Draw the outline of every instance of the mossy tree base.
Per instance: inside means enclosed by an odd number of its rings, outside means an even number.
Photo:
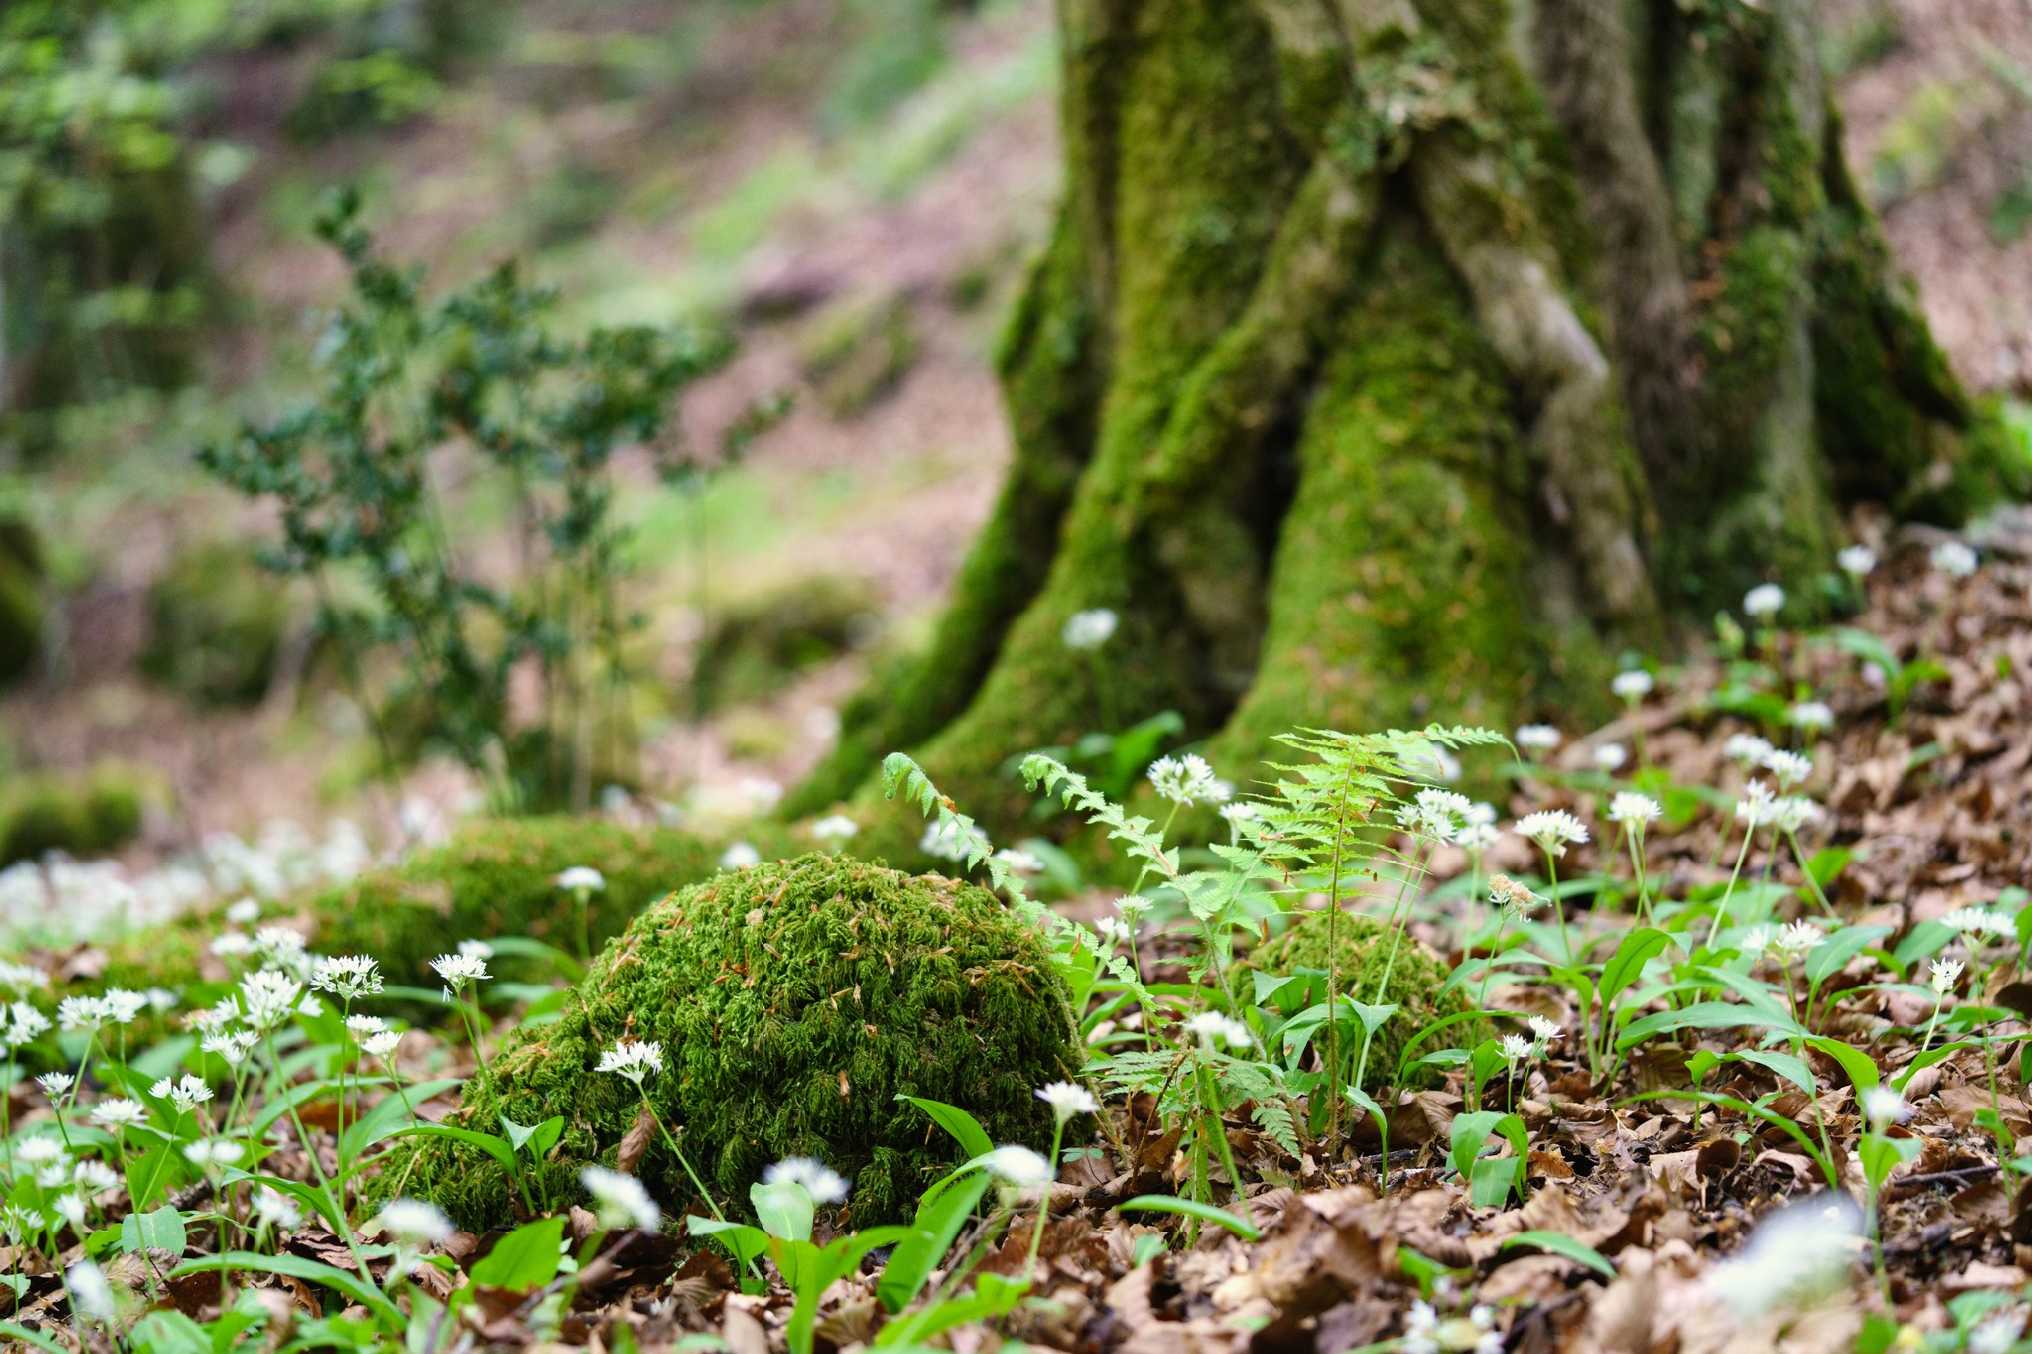
[[[797,814],[861,796],[887,750],[910,749],[942,788],[990,823],[1018,821],[1010,756],[1177,709],[1229,775],[1247,778],[1281,729],[1476,720],[1493,724],[1602,710],[1611,654],[1668,644],[1676,620],[1735,600],[1748,585],[1829,568],[1842,506],[1861,497],[1952,516],[1982,479],[1968,449],[1976,418],[1891,269],[1877,227],[1851,186],[1817,69],[1806,0],[1670,5],[1643,23],[1615,0],[1540,0],[1521,24],[1501,0],[1068,0],[1061,7],[1066,200],[1010,327],[1000,362],[1017,446],[1010,478],[920,665],[848,708],[839,748],[785,806]],[[1115,610],[1121,627],[1099,650],[1068,649],[1064,621],[1090,607]]]
[[[956,1105],[975,1115],[997,1141],[1042,1144],[1050,1137],[1050,1114],[1033,1096],[1037,1086],[1076,1074],[1079,1055],[1064,988],[1052,970],[1042,937],[986,890],[937,876],[912,876],[845,857],[814,855],[720,875],[671,895],[642,914],[602,955],[560,1020],[517,1032],[491,1059],[491,1075],[471,1082],[457,1121],[496,1132],[500,1114],[529,1125],[562,1114],[567,1124],[560,1145],[535,1170],[532,1194],[558,1201],[578,1198],[580,1165],[613,1157],[642,1112],[635,1084],[598,1068],[601,1054],[624,1038],[660,1042],[667,1068],[644,1083],[649,1098],[723,1208],[745,1213],[748,1188],[772,1162],[794,1154],[820,1158],[853,1183],[848,1212],[856,1226],[906,1216],[924,1187],[963,1156],[921,1111],[895,1098],[906,1093]],[[477,1228],[506,1222],[515,1210],[515,1190],[503,1173],[470,1148],[429,1139],[385,1165],[381,1188],[431,1199],[463,1225]],[[658,1138],[636,1168],[645,1185],[673,1212],[702,1205],[679,1163]]]

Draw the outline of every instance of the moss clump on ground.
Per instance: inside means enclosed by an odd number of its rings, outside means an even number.
[[[836,418],[848,419],[866,410],[890,392],[908,372],[918,356],[919,340],[907,298],[899,297],[876,299],[854,298],[829,307],[811,320],[799,344],[802,367],[826,409]]]
[[[501,1115],[530,1125],[561,1113],[568,1124],[559,1147],[538,1169],[533,1191],[557,1201],[577,1197],[579,1167],[612,1156],[639,1116],[636,1087],[596,1068],[602,1052],[624,1038],[661,1042],[667,1069],[645,1082],[649,1097],[723,1207],[745,1211],[748,1187],[770,1163],[793,1154],[821,1158],[853,1182],[849,1215],[858,1226],[905,1216],[924,1186],[963,1155],[949,1137],[897,1094],[906,1093],[957,1105],[977,1117],[998,1142],[1045,1143],[1051,1121],[1034,1088],[1075,1073],[1080,1058],[1064,994],[1040,934],[980,887],[935,875],[916,876],[841,856],[811,855],[716,876],[659,901],[606,949],[560,1021],[519,1031],[491,1058],[492,1078],[471,1083],[458,1120],[493,1132]],[[454,1143],[431,1139],[385,1167],[381,1188],[431,1199],[466,1227],[504,1223],[512,1210],[512,1182],[482,1155]],[[679,1164],[659,1140],[637,1168],[651,1193],[674,1211],[697,1202]]]
[[[560,871],[582,864],[602,871],[607,887],[588,898],[587,919],[595,946],[619,932],[651,901],[718,868],[719,846],[677,829],[635,829],[605,820],[539,817],[478,820],[463,826],[446,842],[276,910],[273,921],[307,921],[309,946],[323,954],[366,954],[379,960],[390,983],[435,986],[427,963],[464,939],[526,934],[569,951],[576,945],[574,904],[553,882]],[[210,937],[217,930],[186,919],[165,935],[152,932],[131,939],[112,951],[105,981],[127,986],[180,985],[199,978],[201,945],[188,936]],[[765,853],[784,844],[764,837],[750,838]],[[494,965],[498,973],[513,974],[516,964],[505,958]]]
[[[879,603],[868,584],[852,577],[812,577],[731,607],[712,618],[701,641],[694,672],[696,708],[703,712],[765,698],[790,683],[805,671],[864,643],[879,621]]]
[[[81,776],[47,772],[21,777],[0,793],[0,865],[39,858],[55,851],[76,857],[100,856],[119,848],[139,834],[147,795],[146,782],[132,771],[116,766],[101,766]]]
[[[199,702],[217,705],[250,704],[262,698],[273,679],[290,613],[289,593],[282,580],[262,569],[249,552],[230,543],[212,543],[181,553],[148,591],[149,636],[140,664],[146,675]]]
[[[46,613],[43,586],[45,572],[40,539],[26,515],[0,507],[0,686],[19,680],[32,669],[39,655]]]
[[[1365,1003],[1395,1003],[1399,1008],[1372,1037],[1363,1084],[1370,1091],[1391,1086],[1400,1056],[1417,1033],[1439,1020],[1470,1008],[1462,988],[1444,988],[1451,971],[1426,945],[1407,934],[1396,952],[1387,988],[1380,998],[1377,990],[1391,955],[1392,928],[1372,917],[1344,911],[1331,922],[1338,961],[1333,967],[1343,992]],[[1306,913],[1281,934],[1254,949],[1237,967],[1238,981],[1247,983],[1251,972],[1291,975],[1301,970],[1329,971],[1329,913]],[[1458,1045],[1469,1032],[1451,1026],[1440,1042],[1423,1045],[1423,1051]],[[1414,1075],[1412,1085],[1431,1080]]]

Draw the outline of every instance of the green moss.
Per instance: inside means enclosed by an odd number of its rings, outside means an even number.
[[[215,541],[180,553],[148,590],[149,636],[140,664],[147,675],[196,700],[209,704],[248,704],[259,700],[266,692],[274,674],[290,612],[289,592],[281,579],[262,569],[246,549],[229,543]]]
[[[865,643],[879,621],[879,600],[869,585],[860,579],[830,576],[803,579],[739,603],[711,616],[700,644],[694,672],[695,708],[702,713],[768,697],[811,668]]]
[[[1442,989],[1451,973],[1443,961],[1419,940],[1406,934],[1392,958],[1392,929],[1375,918],[1361,914],[1314,912],[1305,914],[1278,936],[1255,949],[1237,967],[1237,981],[1248,982],[1251,972],[1290,975],[1302,970],[1329,971],[1329,954],[1338,955],[1333,969],[1343,992],[1364,1002],[1395,1005],[1399,1008],[1372,1038],[1362,1085],[1372,1091],[1391,1085],[1402,1051],[1419,1032],[1438,1020],[1470,1009],[1463,988]],[[1455,1025],[1446,1032],[1444,1044],[1420,1044],[1421,1051],[1454,1046],[1478,1036],[1475,1031]],[[1409,1085],[1428,1085],[1434,1078],[1429,1070],[1422,1075],[1415,1074]],[[1382,985],[1386,966],[1389,970],[1388,985]]]
[[[39,858],[53,851],[76,857],[100,856],[119,848],[139,834],[148,790],[146,781],[129,769],[103,765],[82,776],[48,773],[17,777],[0,796],[0,865]]]
[[[904,296],[877,299],[854,298],[829,306],[811,321],[799,345],[804,374],[813,383],[823,406],[837,419],[851,418],[872,406],[898,384],[917,360],[919,341],[909,302]]]
[[[530,1124],[561,1113],[568,1123],[559,1148],[537,1168],[538,1192],[559,1200],[577,1197],[580,1164],[610,1157],[639,1116],[635,1087],[596,1068],[601,1052],[625,1037],[662,1043],[667,1070],[646,1084],[650,1097],[723,1207],[745,1212],[747,1188],[769,1163],[790,1155],[818,1156],[853,1181],[850,1215],[857,1225],[899,1218],[960,1151],[898,1093],[953,1103],[975,1115],[998,1141],[1044,1142],[1050,1125],[1034,1087],[1075,1072],[1079,1056],[1063,993],[1040,936],[986,890],[937,876],[914,876],[839,856],[807,856],[722,875],[679,891],[644,912],[603,954],[560,1021],[519,1031],[492,1059],[493,1078],[470,1085],[458,1121],[492,1131],[501,1115]],[[510,1181],[484,1157],[451,1142],[427,1141],[384,1167],[381,1187],[431,1199],[469,1228],[505,1222],[512,1210]],[[675,1209],[696,1199],[675,1159],[657,1144],[638,1167],[652,1194]]]
[[[583,864],[602,871],[607,887],[588,900],[588,921],[595,945],[620,932],[650,901],[716,870],[720,847],[689,833],[668,829],[636,829],[597,819],[541,817],[479,820],[462,826],[449,841],[277,909],[276,919],[306,922],[311,949],[328,954],[360,953],[377,958],[391,983],[432,986],[427,964],[462,939],[526,934],[569,951],[576,946],[576,909],[552,882],[566,868]],[[132,938],[112,951],[106,980],[130,986],[177,986],[194,980],[200,972],[197,950],[155,932]],[[173,932],[210,934],[206,926],[184,921]],[[766,837],[750,839],[766,851],[786,844]],[[503,959],[495,968],[513,975],[515,961]]]

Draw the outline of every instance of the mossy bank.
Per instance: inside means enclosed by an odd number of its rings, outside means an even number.
[[[611,1161],[641,1112],[635,1084],[597,1068],[602,1053],[625,1038],[659,1042],[666,1067],[644,1083],[647,1094],[723,1208],[746,1209],[747,1188],[771,1162],[796,1154],[821,1158],[853,1182],[848,1214],[857,1226],[904,1216],[925,1185],[962,1156],[953,1141],[899,1093],[955,1104],[977,1117],[998,1142],[1045,1143],[1051,1122],[1034,1089],[1075,1072],[1080,1061],[1065,993],[1040,934],[980,887],[935,875],[915,876],[843,856],[809,855],[719,875],[654,904],[605,950],[559,1021],[519,1031],[490,1059],[492,1076],[472,1081],[455,1122],[492,1132],[501,1116],[530,1125],[561,1114],[567,1123],[560,1145],[536,1169],[531,1193],[556,1203],[578,1197],[578,1169],[588,1161]],[[432,1200],[467,1228],[498,1225],[513,1214],[514,1186],[485,1156],[453,1142],[429,1139],[385,1165],[380,1189]],[[658,1141],[636,1167],[652,1194],[674,1212],[701,1205],[673,1155]]]

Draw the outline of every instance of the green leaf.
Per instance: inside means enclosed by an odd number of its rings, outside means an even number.
[[[1801,1032],[1796,1023],[1743,1004],[1713,1001],[1695,1003],[1682,1009],[1657,1012],[1639,1019],[1626,1028],[1617,1041],[1618,1051],[1627,1051],[1654,1035],[1688,1028],[1711,1029],[1756,1027],[1776,1029],[1795,1035]]]
[[[516,1165],[514,1148],[505,1140],[497,1136],[441,1124],[415,1123],[401,1126],[387,1135],[391,1138],[414,1136],[438,1137],[466,1145],[486,1153],[505,1169],[513,1173]]]
[[[0,1320],[0,1334],[19,1340],[51,1354],[70,1354],[70,1350],[45,1332],[32,1329],[10,1320]]]
[[[458,1079],[445,1078],[428,1081],[409,1088],[407,1104],[402,1095],[388,1094],[355,1122],[347,1125],[342,1141],[341,1154],[349,1161],[356,1161],[362,1153],[412,1118],[410,1107],[463,1085]]]
[[[1817,1093],[1816,1081],[1808,1064],[1794,1055],[1772,1050],[1744,1049],[1725,1055],[1720,1061],[1742,1061],[1761,1066],[1799,1087],[1809,1096]]]
[[[1874,1059],[1838,1040],[1822,1036],[1807,1038],[1806,1044],[1833,1059],[1842,1067],[1853,1087],[1859,1104],[1863,1095],[1880,1084],[1881,1073]]]
[[[942,1128],[955,1138],[969,1157],[980,1157],[993,1151],[995,1144],[985,1129],[976,1118],[966,1111],[945,1103],[914,1096],[898,1095],[898,1099],[904,1100],[926,1113]]]
[[[1601,1004],[1608,1006],[1641,976],[1646,964],[1673,942],[1669,934],[1655,927],[1643,927],[1630,932],[1621,943],[1604,968],[1599,987]]]
[[[876,1287],[877,1296],[890,1313],[899,1313],[918,1296],[933,1270],[949,1250],[991,1184],[992,1176],[978,1171],[930,1190],[920,1199],[913,1220],[913,1233],[898,1243],[883,1270]]]
[[[375,1314],[389,1330],[400,1333],[404,1328],[407,1318],[379,1289],[356,1274],[324,1263],[287,1253],[270,1255],[239,1250],[188,1260],[173,1271],[171,1277],[195,1273],[242,1270],[284,1275],[319,1284],[344,1294]]]
[[[215,1354],[214,1342],[204,1329],[183,1313],[172,1310],[156,1310],[148,1313],[137,1322],[128,1338],[130,1347],[139,1354]]]
[[[1574,1238],[1561,1233],[1537,1230],[1527,1230],[1510,1235],[1500,1243],[1499,1250],[1505,1251],[1522,1246],[1531,1246],[1573,1260],[1612,1280],[1616,1277],[1615,1266],[1592,1247]]]
[[[553,1217],[526,1224],[503,1236],[488,1254],[471,1268],[470,1277],[474,1283],[523,1292],[533,1290],[551,1282],[559,1272],[564,1222],[562,1218]]]
[[[147,1249],[165,1250],[180,1259],[187,1245],[187,1235],[183,1214],[172,1206],[166,1206],[144,1214],[129,1214],[122,1222],[120,1233],[120,1248],[126,1253],[135,1254]]]
[[[1220,1226],[1242,1239],[1253,1242],[1260,1239],[1261,1233],[1254,1224],[1234,1214],[1208,1203],[1166,1195],[1141,1195],[1117,1205],[1117,1211],[1161,1213],[1193,1218]]]
[[[772,1183],[758,1182],[751,1186],[750,1199],[764,1230],[771,1236],[790,1241],[809,1241],[813,1228],[815,1208],[813,1199],[804,1186],[796,1181],[785,1180]]]
[[[1804,968],[1808,981],[1816,988],[1833,974],[1838,972],[1853,958],[1880,938],[1891,933],[1891,926],[1846,926],[1821,943],[1808,955]]]

